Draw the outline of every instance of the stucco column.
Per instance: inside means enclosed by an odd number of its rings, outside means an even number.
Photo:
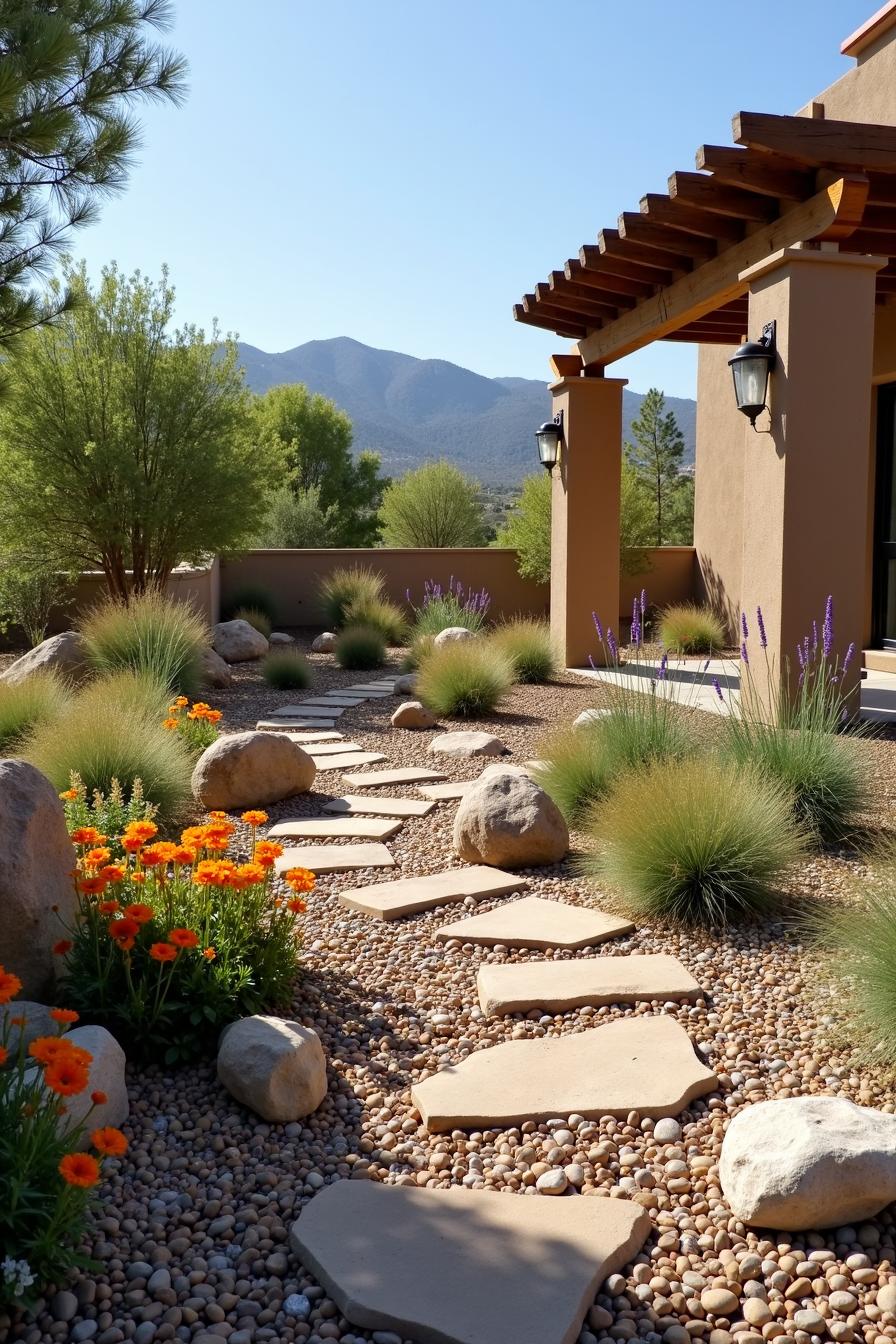
[[[563,411],[563,440],[559,462],[553,472],[551,545],[551,631],[567,666],[586,666],[589,655],[599,664],[604,654],[595,632],[592,615],[596,611],[605,628],[610,627],[618,634],[620,592],[619,569],[619,524],[622,424],[622,395],[627,379],[568,377],[551,384],[554,414]]]
[[[835,647],[842,657],[850,641],[860,650],[866,633],[867,592],[868,496],[876,271],[886,262],[881,258],[806,249],[785,249],[741,275],[749,284],[749,335],[756,340],[764,324],[776,320],[777,360],[769,379],[769,415],[763,412],[757,423],[771,432],[744,434],[743,557],[742,601],[752,632],[757,604],[762,606],[774,679],[781,676],[789,660],[794,678],[798,675],[796,646],[816,621],[820,635],[827,594],[834,596]],[[768,689],[768,675],[754,634],[749,646],[753,652],[752,673],[761,690]],[[856,685],[862,659],[857,655],[849,672]]]

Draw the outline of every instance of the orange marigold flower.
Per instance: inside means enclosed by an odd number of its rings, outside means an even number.
[[[161,853],[158,844],[144,849],[141,856],[141,862],[144,868],[149,868],[162,865],[165,861],[163,854]]]
[[[254,861],[267,868],[272,867],[276,858],[283,856],[283,847],[275,842],[263,840],[256,843],[253,857]]]
[[[173,858],[173,862],[178,865],[185,866],[191,866],[196,860],[197,855],[195,850],[186,846],[183,845],[175,847]]]
[[[155,913],[152,907],[147,904],[141,903],[134,903],[125,907],[123,912],[124,916],[138,925],[142,925],[149,922],[153,919]]]
[[[103,878],[109,883],[120,881],[124,879],[127,873],[127,869],[123,866],[119,864],[109,864],[102,868],[97,875]]]
[[[209,946],[204,949],[202,954],[205,959],[209,961],[214,960],[216,956],[216,951],[214,947]]]
[[[42,1064],[49,1064],[64,1057],[85,1070],[93,1059],[90,1053],[81,1047],[73,1045],[65,1036],[56,1035],[35,1038],[28,1046],[28,1054]]]
[[[54,1008],[50,1010],[50,1015],[53,1020],[60,1023],[71,1024],[79,1020],[79,1015],[76,1011],[62,1008]]]
[[[62,1096],[77,1095],[86,1089],[88,1082],[88,1072],[81,1062],[63,1053],[47,1066],[44,1073],[44,1082],[50,1090]]]
[[[151,958],[161,963],[171,962],[177,957],[177,948],[170,943],[166,942],[158,942],[151,945],[149,952]]]
[[[175,701],[175,706],[179,708],[183,708],[187,706],[189,702],[188,698],[184,696],[179,696]]]
[[[250,810],[243,813],[241,819],[245,823],[254,827],[260,826],[266,823],[269,818],[268,814],[262,810]]]
[[[88,895],[98,895],[103,893],[108,884],[104,878],[97,874],[90,877],[79,878],[77,882],[77,888],[80,893]]]
[[[169,931],[168,936],[168,941],[176,947],[183,948],[193,948],[198,946],[199,940],[198,935],[192,930],[185,928],[176,928]]]
[[[125,827],[125,835],[134,836],[144,841],[152,839],[158,832],[158,827],[151,821],[145,819],[131,822]]]
[[[95,1106],[104,1105],[108,1102],[108,1095],[103,1091],[98,1089],[91,1092],[91,1101]]]
[[[2,965],[0,965],[0,1004],[6,1004],[22,989],[22,982],[17,976],[10,972],[5,971]]]
[[[227,812],[219,809],[210,811],[209,814],[210,818],[214,821],[228,821],[229,819]]]
[[[304,913],[307,909],[307,903],[301,897],[295,896],[288,899],[286,903],[288,910],[294,914]]]
[[[284,875],[284,879],[294,892],[311,892],[315,886],[315,874],[309,870],[301,867],[296,867],[287,871]]]
[[[117,1128],[110,1126],[105,1126],[92,1131],[90,1138],[92,1145],[100,1153],[105,1156],[120,1157],[127,1151],[128,1142],[124,1134]]]
[[[71,788],[64,791],[59,794],[60,799],[64,801],[76,801],[78,797],[78,793],[77,789]]]
[[[130,916],[111,920],[107,927],[108,934],[114,941],[118,942],[122,940],[135,937],[139,931],[140,924]]]
[[[89,1188],[97,1184],[100,1178],[100,1169],[99,1164],[93,1156],[83,1153],[72,1153],[64,1156],[59,1163],[58,1169],[63,1178],[68,1184],[82,1188]]]
[[[249,862],[241,865],[236,869],[236,874],[240,888],[263,883],[266,877],[266,869],[261,863]]]
[[[111,852],[109,848],[105,847],[97,847],[89,850],[83,857],[83,861],[86,866],[90,868],[99,868],[106,864],[111,857]]]
[[[72,831],[70,837],[74,844],[92,846],[103,844],[108,837],[102,835],[93,827],[81,827]]]
[[[125,834],[122,838],[120,842],[123,849],[126,853],[137,853],[142,849],[145,842],[138,837]]]
[[[206,827],[202,826],[195,826],[184,829],[181,834],[181,844],[186,847],[193,849],[199,849],[204,848],[206,837]]]
[[[170,731],[177,729],[180,721],[176,718],[170,717],[163,720],[163,728]]]
[[[100,902],[97,908],[100,914],[107,916],[115,915],[120,909],[120,904],[116,899]]]
[[[135,884],[142,885],[146,883],[146,874],[141,871],[135,871],[130,873],[130,881]]]
[[[72,941],[67,939],[63,939],[58,941],[53,945],[52,950],[53,954],[58,955],[65,955],[70,951],[73,945]]]
[[[236,870],[232,862],[225,860],[203,860],[198,864],[193,876],[194,884],[202,886],[228,886],[232,881]]]

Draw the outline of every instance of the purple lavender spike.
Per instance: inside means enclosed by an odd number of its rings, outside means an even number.
[[[641,641],[641,628],[639,607],[637,597],[633,602],[633,609],[631,629],[631,642],[637,646]]]
[[[741,660],[745,665],[749,665],[749,660],[746,642],[742,642],[740,651],[741,655]]]
[[[817,623],[813,618],[812,627],[813,636],[812,649],[813,658],[816,655],[818,647],[818,636]]]
[[[806,660],[802,644],[798,642],[796,648],[800,668],[805,670]]]
[[[411,592],[409,586],[406,590],[406,599],[410,604],[411,600]]]
[[[824,659],[827,659],[830,655],[833,643],[833,600],[832,595],[828,595],[826,604],[824,621],[822,635],[822,646]]]
[[[724,695],[719,680],[715,676],[712,680],[713,687],[720,701],[724,703]]]
[[[766,633],[762,611],[760,606],[757,606],[756,612],[757,620],[757,626],[759,631],[760,641],[760,646],[763,650],[767,648],[767,640]]]
[[[639,602],[641,617],[645,614],[647,603],[646,589],[642,588],[640,595]]]
[[[618,644],[614,635],[612,629],[607,629],[607,643],[614,661],[617,662],[619,653]]]
[[[852,641],[848,647],[845,655],[842,670],[843,674],[845,674],[854,655],[856,646]]]
[[[668,653],[664,652],[662,656],[661,662],[658,674],[658,680],[663,681],[667,679],[668,663]]]
[[[803,642],[803,665],[808,666],[810,660],[809,641],[808,636],[805,636]]]
[[[746,617],[744,611],[741,614],[741,625],[743,640],[746,641],[749,637],[749,632]]]
[[[588,660],[590,667],[594,670],[596,670],[596,665],[593,658],[591,654],[588,654]]]
[[[592,619],[599,639],[603,644],[604,640],[604,634],[602,625],[596,612],[592,610]]]

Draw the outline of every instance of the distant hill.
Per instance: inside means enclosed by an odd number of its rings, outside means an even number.
[[[353,418],[355,450],[373,449],[381,454],[386,474],[397,475],[435,457],[445,457],[487,484],[515,484],[536,468],[534,429],[551,414],[546,382],[512,377],[488,378],[443,360],[420,359],[404,354],[370,347],[347,337],[308,342],[284,353],[268,353],[242,342],[238,349],[249,386],[258,393],[280,383],[300,382],[332,399]],[[687,443],[686,460],[693,463],[696,404],[694,400],[668,397],[666,406],[674,411]],[[637,416],[643,396],[624,390],[624,430],[627,437],[631,420]]]

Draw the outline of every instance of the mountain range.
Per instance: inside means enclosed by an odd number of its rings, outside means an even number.
[[[514,485],[537,467],[534,429],[551,414],[546,382],[516,377],[489,378],[444,360],[417,358],[406,354],[373,348],[348,337],[311,341],[284,352],[269,353],[242,342],[238,346],[248,385],[258,394],[277,384],[299,382],[335,401],[353,420],[355,452],[370,449],[380,453],[386,475],[397,476],[433,458],[444,457],[485,484]],[[692,399],[666,397],[667,409],[673,410],[686,441],[686,462],[693,463],[696,405]],[[636,418],[644,396],[626,389],[623,404],[624,436],[629,437],[631,420]]]

